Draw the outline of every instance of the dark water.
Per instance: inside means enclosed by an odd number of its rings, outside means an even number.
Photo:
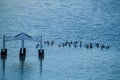
[[[45,57],[43,61],[38,60],[38,51],[35,47],[38,42],[25,41],[25,46],[27,49],[27,53],[26,58],[24,62],[19,62],[19,49],[21,46],[21,41],[16,41],[6,42],[6,46],[8,50],[8,55],[6,60],[0,60],[0,80],[119,80],[120,78],[120,0],[18,0],[0,0],[0,48],[2,48],[2,37],[4,33],[7,36],[14,36],[22,32],[24,32],[34,37],[39,38],[43,34],[43,40],[52,40],[56,42],[52,47],[50,46],[44,45],[45,53]],[[101,50],[96,48],[90,49],[86,49],[84,46],[75,48],[74,47],[68,48],[69,47],[59,48],[58,44],[65,41],[74,41],[76,40],[81,41],[85,44],[98,42],[98,43],[106,45],[110,45],[110,49],[106,50],[106,49]]]

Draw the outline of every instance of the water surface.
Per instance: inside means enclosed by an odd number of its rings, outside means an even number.
[[[45,57],[42,61],[38,59],[38,51],[35,47],[38,42],[25,41],[25,46],[27,49],[27,53],[26,58],[24,62],[19,61],[19,49],[21,46],[21,41],[13,41],[5,43],[8,50],[8,55],[6,60],[0,60],[0,80],[57,80],[119,80],[120,78],[120,41],[120,1],[118,0],[19,0],[21,1],[15,0],[1,0],[0,3],[0,48],[2,48],[2,37],[4,33],[7,36],[14,36],[22,32],[26,33],[31,36],[39,38],[42,34],[44,40],[54,40],[55,44],[52,47],[44,45],[45,53]],[[75,47],[67,48],[69,47],[62,48],[58,48],[58,44],[65,41],[76,41],[74,40],[82,41],[84,45],[91,42],[93,43],[97,42],[101,44],[110,45],[110,50],[103,49],[103,50],[95,48],[91,49],[86,49],[84,46],[80,48],[81,47],[73,48]]]

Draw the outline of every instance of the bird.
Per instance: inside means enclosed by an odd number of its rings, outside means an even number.
[[[105,48],[105,47],[102,43],[101,48],[101,49]]]
[[[39,46],[39,44],[36,44],[36,48],[40,47]]]
[[[90,44],[90,48],[93,48],[93,44],[91,42]]]
[[[82,42],[80,40],[80,47],[82,47]]]
[[[111,47],[108,45],[107,44],[106,49],[109,49]]]
[[[99,43],[96,43],[96,47],[99,48]]]

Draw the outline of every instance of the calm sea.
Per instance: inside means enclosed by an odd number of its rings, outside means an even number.
[[[6,42],[6,47],[8,50],[8,55],[6,60],[0,60],[0,80],[120,80],[120,0],[0,0],[0,48],[2,48],[2,38],[4,33],[8,37],[14,36],[22,32],[23,32],[35,38],[39,39],[42,34],[43,38],[43,41],[54,41],[54,46],[49,46],[44,43],[43,47],[45,51],[45,57],[43,60],[39,60],[38,55],[38,50],[36,47],[37,42],[31,41],[25,41],[25,46],[27,50],[25,62],[19,60],[19,50],[21,46],[21,41],[12,41]],[[68,41],[82,41],[82,47],[77,46],[77,47],[72,46],[70,47],[59,47],[58,45]],[[98,43],[101,45],[108,45],[111,47],[108,49],[100,49],[95,47],[94,43]],[[92,49],[85,48],[85,45],[89,44],[90,42],[94,45]]]

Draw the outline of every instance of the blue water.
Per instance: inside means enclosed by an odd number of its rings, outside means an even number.
[[[19,61],[19,49],[21,46],[21,41],[13,41],[5,43],[8,50],[8,55],[6,60],[0,60],[0,80],[119,80],[120,78],[120,21],[120,0],[18,0],[0,0],[0,48],[2,48],[2,38],[4,33],[7,36],[14,36],[22,32],[23,32],[33,37],[38,38],[42,35],[44,40],[52,40],[56,43],[52,46],[43,45],[45,52],[45,57],[42,61],[38,59],[38,51],[35,47],[38,42],[25,41],[25,46],[27,50],[26,58],[24,62]],[[110,49],[106,50],[106,49],[101,50],[94,47],[93,49],[86,49],[84,46],[75,48],[74,47],[68,48],[70,47],[64,47],[59,48],[58,45],[59,43],[67,41],[76,41],[82,41],[84,45],[89,43],[93,43],[97,42],[106,45],[110,45]]]

